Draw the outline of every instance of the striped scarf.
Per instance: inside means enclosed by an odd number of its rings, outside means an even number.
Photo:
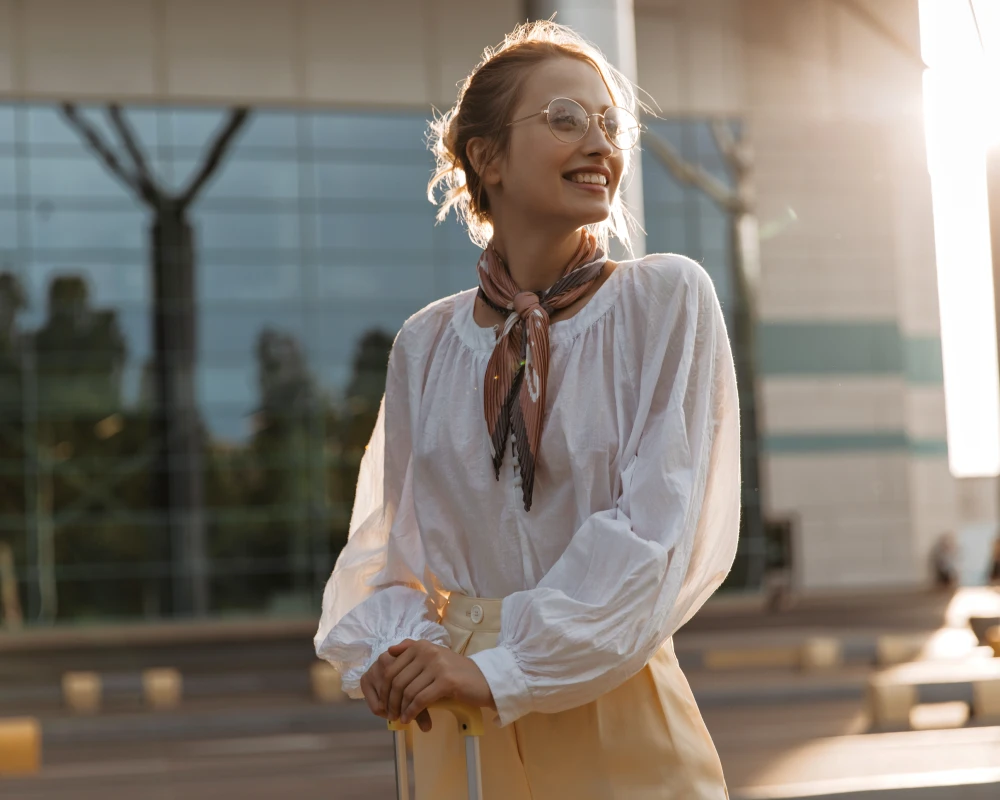
[[[495,474],[498,481],[508,438],[514,445],[515,465],[520,467],[525,511],[531,508],[535,470],[540,446],[550,354],[549,336],[550,316],[554,311],[569,306],[583,296],[602,272],[607,257],[589,231],[584,230],[579,247],[554,285],[540,294],[520,290],[491,242],[483,252],[477,266],[480,281],[479,296],[498,313],[507,317],[488,364],[484,385],[484,408]]]

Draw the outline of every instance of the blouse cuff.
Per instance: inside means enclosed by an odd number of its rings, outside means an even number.
[[[393,587],[377,593],[345,616],[321,638],[317,634],[316,654],[331,663],[340,674],[343,691],[350,697],[359,699],[363,696],[360,690],[360,680],[381,654],[393,645],[407,639],[419,640],[424,639],[448,647],[450,643],[450,636],[444,627],[426,617],[425,594],[409,588]]]
[[[342,690],[352,699],[361,699],[363,695],[360,689],[360,680],[368,670],[387,649],[407,639],[420,640],[424,639],[443,646],[449,646],[450,637],[446,629],[436,623],[424,620],[414,628],[406,631],[402,626],[390,635],[358,642],[342,651],[335,647],[324,648],[321,655],[335,666],[340,673]],[[350,656],[343,659],[336,658],[338,651],[358,655],[358,648],[363,648],[368,651],[361,662]]]
[[[501,727],[511,723],[533,710],[530,691],[525,674],[518,663],[512,650],[503,644],[493,648],[482,651],[469,656],[481,670],[491,690],[497,710],[496,724]]]

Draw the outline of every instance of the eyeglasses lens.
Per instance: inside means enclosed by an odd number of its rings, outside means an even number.
[[[557,98],[549,104],[547,117],[549,126],[556,138],[568,143],[572,143],[581,140],[588,130],[590,119],[584,108],[574,101],[566,98]],[[639,130],[638,122],[629,111],[612,105],[604,114],[603,126],[608,139],[619,149],[629,149],[637,142]]]

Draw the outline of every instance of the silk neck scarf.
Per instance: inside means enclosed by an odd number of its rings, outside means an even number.
[[[557,281],[548,289],[540,293],[521,291],[491,242],[483,252],[478,262],[479,296],[506,319],[488,364],[484,382],[484,408],[495,475],[498,481],[508,439],[513,445],[515,466],[520,468],[524,509],[530,510],[544,414],[550,352],[549,331],[551,314],[576,302],[600,276],[607,258],[590,232],[584,230],[578,247]]]

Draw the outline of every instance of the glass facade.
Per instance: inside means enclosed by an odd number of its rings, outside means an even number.
[[[27,623],[312,612],[345,537],[357,471],[381,399],[388,348],[404,319],[429,301],[474,285],[476,250],[454,220],[437,226],[425,193],[432,162],[424,146],[426,116],[416,112],[297,111],[251,110],[244,119],[227,109],[73,107],[49,104],[0,104],[0,542],[13,550],[19,598]],[[644,168],[648,249],[684,252],[704,262],[727,299],[728,242],[724,217],[692,189],[681,189],[647,156]],[[663,133],[710,169],[722,168],[703,147],[705,124],[664,122]]]

